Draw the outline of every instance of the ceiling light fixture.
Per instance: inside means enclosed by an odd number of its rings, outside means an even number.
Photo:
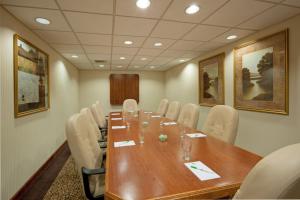
[[[132,45],[134,43],[131,41],[124,41],[124,44],[128,45]]]
[[[185,60],[183,59],[178,60],[181,62],[185,62]]]
[[[191,15],[197,13],[200,9],[200,7],[198,5],[194,4],[193,4],[189,6],[185,9],[185,13]]]
[[[120,65],[118,66],[117,67],[117,68],[121,68],[124,67]]]
[[[237,35],[231,35],[226,38],[228,40],[232,40],[237,38]]]
[[[103,68],[105,66],[102,64],[98,66],[101,68]]]
[[[136,2],[136,6],[142,9],[145,9],[149,7],[151,3],[150,0],[137,0]]]
[[[74,58],[78,58],[78,56],[77,55],[73,55],[70,57]]]
[[[39,17],[35,18],[35,21],[40,24],[47,25],[49,25],[51,23],[50,20],[49,20],[45,18],[44,18]]]
[[[150,66],[150,69],[154,69],[156,67],[154,66]]]
[[[154,46],[158,47],[163,45],[162,44],[161,42],[157,42],[153,44],[155,45]]]
[[[123,57],[120,57],[121,60],[125,60],[127,58]]]
[[[148,59],[144,57],[140,59],[142,60],[143,61],[147,60]]]

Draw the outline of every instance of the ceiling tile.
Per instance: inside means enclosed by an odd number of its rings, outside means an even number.
[[[147,48],[162,49],[166,49],[176,41],[176,40],[169,39],[153,38],[148,38],[145,42],[143,46],[143,48]],[[157,42],[162,43],[162,46],[154,46],[155,43],[159,43]]]
[[[89,63],[83,63],[75,64],[74,62],[74,64],[78,69],[83,70],[91,70],[96,69]]]
[[[84,45],[83,47],[86,53],[89,54],[98,54],[96,53],[103,54],[111,54],[111,47],[107,46],[100,46],[88,45]]]
[[[118,35],[113,37],[114,41],[113,39],[113,44],[114,46],[127,47],[141,47],[145,39],[145,37],[129,36],[120,36]],[[130,45],[128,45],[124,44],[124,41],[131,41],[134,43]]]
[[[167,7],[170,2],[170,0],[151,0],[151,6],[147,9],[141,9],[136,6],[136,0],[117,0],[116,5],[116,11],[117,15],[132,16],[150,18],[160,18],[163,13]]]
[[[115,28],[114,33],[117,35],[122,35],[141,36],[148,36],[151,31],[156,23],[156,20],[139,18],[125,17],[118,17],[118,15],[115,19]]]
[[[224,4],[227,0],[178,0],[174,0],[169,8],[163,17],[163,19],[175,20],[178,21],[187,22],[198,23],[200,22],[211,14],[217,9]],[[192,4],[196,4],[200,7],[200,11],[197,13],[193,15],[189,15],[185,13],[185,9]]]
[[[171,50],[192,50],[196,47],[200,45],[203,42],[188,41],[182,40],[180,40],[178,41],[169,48]]]
[[[159,55],[163,50],[161,49],[151,49],[141,48],[138,53],[137,55],[144,56],[154,56],[154,57]]]
[[[25,0],[2,0],[2,3],[6,5],[10,5],[25,6],[40,8],[45,8],[58,9],[58,8],[54,0],[29,0],[23,1]]]
[[[81,43],[85,45],[98,45],[109,46],[111,45],[111,41],[112,37],[111,35],[93,34],[79,33],[77,33],[77,35]]]
[[[104,67],[100,67],[99,63],[98,66],[96,63],[94,66],[95,69],[100,70],[110,70],[110,64],[104,64]]]
[[[65,16],[66,14],[67,19],[75,32],[94,33],[111,34],[112,32],[112,25],[113,17],[109,15],[92,14],[75,12],[64,12]]]
[[[151,65],[159,65],[157,66],[163,65],[169,62],[174,58],[171,57],[158,57],[154,59],[148,64]]]
[[[280,22],[293,16],[299,13],[300,13],[300,9],[281,5],[279,5],[277,6],[272,8],[263,13],[240,25],[239,27],[243,28],[256,29],[261,29],[276,23]]]
[[[225,26],[233,27],[241,23],[246,20],[259,14],[263,11],[269,8],[275,4],[258,1],[250,0],[230,0],[226,5],[211,16],[206,20],[203,22],[206,24]]]
[[[197,51],[209,51],[214,50],[225,45],[225,44],[221,42],[216,42],[210,41],[199,45],[199,46],[192,50]]]
[[[71,31],[71,30],[60,11],[56,10],[43,9],[33,8],[16,7],[10,6],[5,6],[7,9],[21,21],[31,28],[33,29],[50,30],[67,31]],[[48,25],[43,25],[36,22],[35,23],[35,18],[40,17],[46,18],[52,22]]]
[[[81,46],[79,45],[71,45],[55,44],[50,45],[55,49],[62,54],[70,53],[75,54],[83,54],[84,52]]]
[[[182,57],[180,58],[187,61],[188,60],[192,59],[196,57],[198,57],[202,54],[206,52],[204,51],[201,52],[197,51],[199,52],[195,51],[186,51],[183,55],[179,56]]]
[[[156,27],[151,35],[151,37],[168,38],[173,39],[177,39],[181,38],[181,37],[195,26],[194,24],[182,23],[178,22],[166,21],[160,21]]]
[[[64,44],[79,44],[79,43],[76,38],[73,32],[65,32],[49,31],[39,30],[35,30],[36,33],[46,41],[49,43]]]
[[[186,52],[183,51],[177,50],[169,50],[169,49],[165,51],[159,56],[168,57],[174,57],[172,58],[177,57],[182,55]]]
[[[255,32],[253,31],[244,30],[238,29],[231,29],[231,30],[225,33],[211,41],[219,42],[228,43],[229,43],[240,39],[244,37],[253,33]],[[239,37],[235,39],[234,40],[230,40],[226,39],[226,38],[231,35],[236,35]]]
[[[135,71],[138,70],[136,71],[141,70],[144,68],[143,66],[135,65],[130,65],[130,67],[129,65],[127,69],[133,71]]]
[[[288,5],[300,7],[300,1],[298,0],[287,0],[283,2],[283,3]]]
[[[199,25],[195,28],[184,37],[184,39],[189,40],[207,41],[208,41],[229,30],[228,28],[219,27],[213,26],[203,25]]]
[[[122,65],[116,64],[111,66],[111,70],[119,71],[123,71],[127,69],[127,66],[126,65]]]
[[[113,1],[111,0],[84,0],[84,7],[83,5],[83,1],[81,0],[57,0],[62,10],[68,10],[84,12],[100,13],[105,14],[112,14],[113,12]]]
[[[131,63],[131,65],[138,65],[143,66],[150,62],[154,59],[154,57],[148,56],[135,56]],[[146,60],[143,60],[143,58],[146,58]]]
[[[138,49],[139,48],[134,48],[118,47],[113,47],[113,54],[122,55],[135,55],[137,53]]]

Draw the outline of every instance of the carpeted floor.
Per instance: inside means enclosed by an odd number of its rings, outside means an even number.
[[[66,162],[62,169],[56,178],[47,192],[43,199],[46,200],[84,200],[86,199],[83,191],[80,179],[80,177],[77,172],[75,168],[75,163],[72,157],[70,156]]]

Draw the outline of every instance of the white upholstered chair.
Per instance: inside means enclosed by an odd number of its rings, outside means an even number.
[[[95,101],[97,102],[91,106],[91,110],[95,120],[99,127],[99,128],[103,129],[107,128],[107,122],[105,117],[104,110],[100,102],[99,101]]]
[[[176,121],[178,117],[180,109],[180,102],[176,101],[172,101],[171,104],[170,102],[166,113],[166,118],[168,118]]]
[[[126,112],[137,112],[138,110],[138,108],[136,100],[132,99],[126,99],[123,103],[123,111]]]
[[[162,116],[165,116],[168,106],[168,99],[162,99],[160,102],[159,106],[156,112],[158,114]]]
[[[236,141],[235,140],[237,133],[238,126],[239,120],[239,116],[237,110],[229,106],[225,105],[217,105],[213,107],[212,107],[208,115],[203,127],[203,132],[214,137],[222,140],[228,143],[232,144]]]
[[[104,175],[105,171],[104,168],[101,168],[103,159],[102,151],[95,139],[94,129],[88,121],[88,119],[81,113],[71,116],[66,125],[66,135],[69,147],[71,151],[72,156],[74,159],[79,173],[82,178],[85,193],[88,199],[100,199],[104,198]]]
[[[300,143],[292,145],[290,145],[282,148],[268,155],[256,164],[256,165],[249,173],[243,182],[240,188],[236,194],[235,193],[234,199],[300,199],[300,158],[299,154],[300,150]]]
[[[198,121],[199,117],[199,106],[196,105],[191,103],[188,103],[183,106],[180,112],[178,119],[178,123],[179,123],[185,126],[192,128],[196,128],[197,126]]]

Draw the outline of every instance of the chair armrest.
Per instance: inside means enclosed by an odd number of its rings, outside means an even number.
[[[99,195],[95,197],[92,194],[90,190],[89,183],[89,176],[93,175],[104,174],[105,174],[105,169],[103,168],[94,169],[90,169],[83,167],[82,168],[82,173],[84,189],[86,197],[91,200],[100,200],[104,199],[104,194]]]

